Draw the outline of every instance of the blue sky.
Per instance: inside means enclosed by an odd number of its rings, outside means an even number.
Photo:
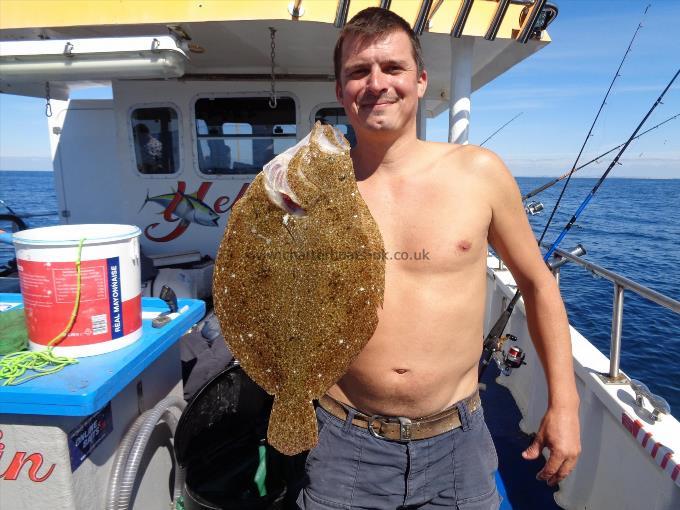
[[[680,66],[680,39],[677,32],[680,19],[680,0],[641,1],[637,0],[556,0],[560,14],[548,30],[554,42],[472,95],[470,143],[479,143],[518,113],[524,113],[485,145],[499,154],[515,175],[559,175],[571,168],[609,85],[647,5],[652,4],[594,130],[580,161],[585,162],[626,140],[644,116]],[[611,177],[653,177],[680,178],[680,117],[634,142],[624,154],[621,165],[612,171]],[[680,112],[680,77],[644,125],[650,127]],[[445,141],[448,129],[448,117],[442,115],[428,123],[429,139]],[[576,175],[599,177],[613,158],[614,154],[582,170]]]
[[[559,16],[549,29],[553,43],[472,95],[470,143],[479,143],[519,112],[523,114],[485,145],[500,155],[515,175],[557,176],[571,167],[623,54],[649,0],[557,0]],[[582,163],[625,141],[643,117],[680,65],[680,39],[677,33],[680,16],[680,0],[657,0],[652,2],[639,34],[582,156]],[[29,98],[0,94],[0,169],[47,169],[51,167],[43,99]],[[623,164],[612,172],[612,177],[680,178],[680,117],[634,142],[621,160]],[[680,111],[680,79],[645,124],[648,128]],[[428,121],[428,139],[445,142],[448,130],[448,116],[444,114]],[[580,172],[580,176],[600,176],[613,156]],[[73,97],[110,97],[110,90],[81,91]]]

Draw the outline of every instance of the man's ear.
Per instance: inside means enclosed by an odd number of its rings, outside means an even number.
[[[342,92],[342,88],[340,82],[337,80],[336,79],[335,86],[336,97],[339,103],[342,103],[342,99],[343,97]]]
[[[417,81],[418,85],[418,97],[420,98],[424,97],[427,87],[428,81],[427,70],[423,69]]]

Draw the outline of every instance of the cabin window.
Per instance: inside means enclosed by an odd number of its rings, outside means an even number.
[[[337,128],[349,142],[351,147],[356,146],[356,135],[345,113],[344,108],[340,107],[327,107],[318,110],[315,115],[315,122],[319,121],[324,124],[330,124]]]
[[[155,107],[153,108],[140,108],[133,110],[131,120],[137,168],[140,173],[147,174],[172,174],[178,172],[179,153],[178,116],[176,111],[169,107]]]
[[[197,100],[195,106],[198,167],[203,174],[255,174],[262,170],[263,166],[277,155],[295,145],[297,140],[295,105],[293,98],[279,96],[276,109],[269,108],[269,97],[207,98]]]

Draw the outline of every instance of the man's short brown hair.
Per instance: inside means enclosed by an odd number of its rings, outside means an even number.
[[[379,38],[395,31],[403,31],[408,35],[412,48],[412,54],[417,66],[418,76],[424,70],[421,47],[418,39],[411,27],[402,17],[386,9],[375,7],[370,7],[359,12],[345,25],[341,31],[334,50],[334,65],[336,81],[341,82],[341,71],[342,47],[345,39],[349,36],[356,36],[362,39],[370,39]]]

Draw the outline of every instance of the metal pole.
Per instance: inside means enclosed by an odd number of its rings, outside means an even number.
[[[426,140],[426,128],[427,116],[426,101],[424,97],[419,100],[417,112],[417,138],[421,140]]]
[[[560,285],[560,267],[557,267],[553,269],[553,274],[555,278],[558,289]]]
[[[451,64],[450,87],[449,134],[448,143],[468,144],[469,128],[471,87],[472,77],[472,61],[474,38],[467,36],[459,38],[451,37]]]
[[[621,348],[621,341],[623,314],[623,309],[624,287],[615,283],[614,292],[611,333],[610,356],[610,363],[609,378],[614,379],[619,377],[620,354]]]

